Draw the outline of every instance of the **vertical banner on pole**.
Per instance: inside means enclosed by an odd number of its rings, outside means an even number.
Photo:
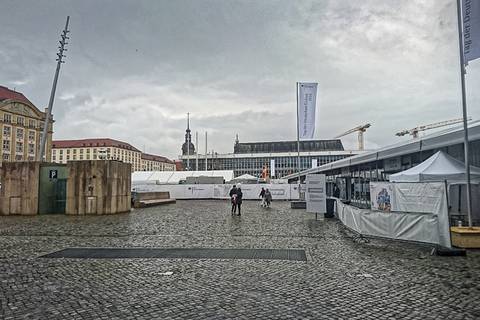
[[[476,0],[462,0],[463,25],[464,53],[465,64],[480,57],[480,1]]]
[[[317,87],[318,83],[299,83],[298,94],[298,105],[297,109],[298,115],[298,124],[299,126],[298,131],[299,140],[313,139],[314,135],[315,127],[316,99]]]
[[[310,167],[315,168],[319,167],[318,166],[318,160],[316,159],[312,159],[312,166]]]
[[[270,176],[273,177],[275,176],[275,161],[276,160],[272,159],[270,161]]]

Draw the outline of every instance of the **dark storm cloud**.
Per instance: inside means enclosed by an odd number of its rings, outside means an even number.
[[[373,125],[366,134],[368,148],[395,142],[395,131],[422,124],[461,116],[455,2],[450,0],[386,1],[126,1],[46,1],[3,1],[0,16],[2,23],[0,54],[0,83],[23,92],[42,109],[47,103],[53,75],[58,37],[67,14],[71,16],[71,34],[67,62],[62,69],[55,107],[55,138],[111,137],[127,141],[150,152],[176,157],[183,139],[187,112],[192,114],[192,131],[200,131],[200,152],[204,149],[204,131],[209,130],[209,148],[219,152],[231,152],[235,134],[239,134],[241,141],[295,139],[295,81],[319,81],[317,138],[329,138],[361,123],[369,122]],[[479,62],[469,65],[469,111],[475,119],[480,117],[479,96],[475,89],[480,79]],[[348,148],[354,146],[355,136],[345,139]]]

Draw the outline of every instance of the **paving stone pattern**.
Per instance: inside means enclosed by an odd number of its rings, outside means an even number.
[[[302,210],[290,210],[288,202],[274,202],[271,209],[260,208],[257,202],[244,201],[242,217],[232,217],[229,212],[229,203],[221,201],[179,201],[175,204],[136,210],[124,215],[72,217],[57,215],[30,217],[0,216],[0,319],[480,319],[480,251],[469,251],[467,257],[448,257],[430,256],[430,247],[374,239],[368,243],[356,243],[336,220],[314,220],[314,216]],[[38,257],[70,247],[228,248],[277,249],[305,249],[307,261],[220,259],[47,259]]]

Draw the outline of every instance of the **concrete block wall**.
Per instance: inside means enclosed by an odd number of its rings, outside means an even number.
[[[112,214],[131,211],[131,165],[123,162],[104,160],[106,161],[72,161],[67,163],[68,176],[67,185],[67,190],[66,213],[72,215],[80,215],[91,214],[95,215],[108,214]]]
[[[0,171],[0,180],[2,184],[0,191],[0,214],[5,215],[36,215],[38,212],[38,199],[40,163],[38,162],[4,162]]]

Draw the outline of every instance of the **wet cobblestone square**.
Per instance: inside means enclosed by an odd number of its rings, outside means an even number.
[[[74,217],[55,215],[30,217],[0,216],[0,319],[256,319],[480,319],[480,251],[470,251],[467,257],[448,257],[430,256],[430,247],[372,239],[369,243],[356,243],[336,220],[314,220],[314,216],[302,210],[290,210],[288,202],[274,202],[271,209],[260,208],[259,203],[245,201],[242,217],[232,217],[229,212],[229,203],[221,201],[179,201],[175,204],[138,210],[123,215]],[[302,249],[307,253],[307,262],[278,260],[204,259],[48,259],[39,256],[70,247],[228,248],[277,249]]]

